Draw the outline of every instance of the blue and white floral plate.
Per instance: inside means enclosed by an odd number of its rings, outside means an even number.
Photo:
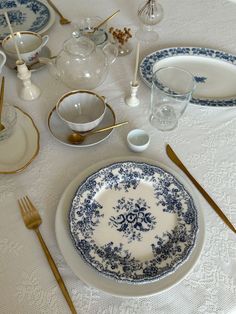
[[[111,277],[102,275],[84,259],[75,247],[71,239],[68,220],[68,216],[71,206],[71,202],[75,195],[80,185],[90,176],[108,165],[119,162],[125,161],[121,158],[105,160],[91,166],[78,174],[65,190],[61,197],[57,208],[55,220],[55,228],[56,236],[59,248],[67,263],[74,273],[79,278],[87,284],[112,295],[126,297],[137,297],[154,295],[172,287],[182,280],[196,264],[201,254],[203,248],[205,235],[205,225],[202,211],[198,204],[191,182],[186,178],[185,179],[173,170],[155,161],[133,156],[128,160],[154,165],[170,173],[173,173],[175,178],[181,183],[191,196],[197,209],[198,226],[198,230],[194,245],[191,252],[185,260],[172,272],[165,276],[163,276],[156,280],[134,284],[132,282],[115,280]],[[110,229],[112,233],[117,232],[114,227]],[[113,210],[111,208],[111,214],[114,216]],[[144,245],[142,248],[145,249]]]
[[[38,33],[45,33],[53,24],[55,20],[55,14],[51,7],[47,4],[37,0],[2,0],[0,3],[0,40],[2,40],[10,33],[4,14],[5,10],[7,12],[14,32],[19,31],[30,31]]]
[[[149,87],[151,86],[153,72],[160,68],[170,66],[178,66],[190,72],[194,75],[196,82],[196,88],[193,94],[192,103],[207,106],[219,106],[223,107],[236,105],[236,66],[236,56],[228,53],[208,48],[188,47],[174,47],[157,51],[150,54],[143,59],[140,64],[140,76]]]
[[[150,282],[161,278],[175,271],[181,264],[187,260],[194,246],[198,230],[198,212],[192,197],[185,187],[174,175],[160,167],[144,162],[127,161],[113,163],[95,172],[80,184],[74,197],[68,216],[72,241],[82,258],[100,273],[120,281],[129,282],[133,284]]]

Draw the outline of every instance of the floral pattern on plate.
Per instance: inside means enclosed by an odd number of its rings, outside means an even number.
[[[197,210],[191,196],[181,182],[177,180],[175,176],[161,168],[150,164],[141,162],[128,161],[126,162],[118,162],[101,169],[90,176],[80,185],[73,199],[69,214],[69,223],[71,238],[77,250],[87,262],[102,274],[120,281],[135,283],[142,283],[156,280],[172,272],[187,259],[194,246],[198,229],[198,217]]]
[[[209,62],[216,60],[222,62],[222,72],[226,71],[227,73],[228,69],[227,65],[236,65],[236,56],[228,53],[216,50],[210,48],[194,47],[172,47],[156,51],[148,55],[141,61],[139,71],[140,69],[140,76],[149,87],[151,87],[152,81],[153,69],[157,63],[175,57],[200,57],[204,58],[204,61],[209,60]],[[236,97],[234,93],[234,84],[232,84],[232,90],[230,90],[231,95],[228,97],[224,97],[216,96],[212,93],[215,96],[207,97],[201,97],[193,96],[191,103],[207,106],[219,107],[236,106]],[[206,84],[206,90],[210,87],[215,86],[215,91],[219,90],[218,85],[215,81],[216,74],[210,71],[212,70],[207,71],[207,67],[205,63],[198,69],[200,73],[194,76],[197,86]],[[209,82],[209,87],[207,84],[209,80],[209,76],[201,75],[201,71],[206,71],[213,79],[212,83]],[[231,81],[230,77],[229,79],[222,78],[221,82],[219,82],[222,88],[223,82],[227,85]],[[194,74],[191,66],[191,62],[190,60],[188,66],[190,72]],[[176,66],[182,67],[183,64],[176,63]],[[223,65],[225,62],[225,69],[223,69]],[[235,78],[235,73],[231,75]],[[166,63],[165,66],[169,66]],[[171,63],[170,66],[174,66]],[[219,74],[220,78],[222,76]]]
[[[1,31],[0,38],[1,40],[9,34],[8,26],[6,20],[4,16],[4,11],[7,11],[13,30],[22,31],[27,31],[38,32],[42,30],[49,22],[50,18],[50,12],[48,7],[43,3],[39,1],[35,0],[5,0],[0,2],[0,33]]]

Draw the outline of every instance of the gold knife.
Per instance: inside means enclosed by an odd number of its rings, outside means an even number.
[[[168,143],[166,146],[166,151],[169,158],[185,173],[195,186],[202,195],[206,200],[219,216],[231,230],[235,233],[236,233],[236,230],[234,226],[233,225],[214,201],[209,195],[195,179],[190,173],[178,157]]]

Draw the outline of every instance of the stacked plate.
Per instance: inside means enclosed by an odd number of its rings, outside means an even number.
[[[189,183],[171,170],[155,162],[138,158],[133,160],[118,160],[106,161],[96,165],[80,174],[68,187],[64,193],[59,203],[56,218],[56,233],[59,246],[67,262],[77,276],[87,283],[111,294],[123,296],[142,296],[154,294],[169,288],[184,278],[196,262],[202,250],[204,237],[204,226],[202,213],[198,206]]]
[[[39,142],[40,138],[39,132],[33,120],[30,115],[25,112],[21,109],[15,106],[17,117],[16,123],[13,134],[8,138],[4,140],[0,141],[0,152],[1,150],[0,159],[0,174],[14,174],[19,172],[23,170],[35,159],[38,154],[40,146]]]

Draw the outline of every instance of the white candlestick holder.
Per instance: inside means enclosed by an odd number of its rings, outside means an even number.
[[[17,76],[21,81],[22,79],[23,86],[20,92],[20,97],[24,100],[33,100],[37,99],[40,95],[40,89],[35,85],[31,82],[31,72],[27,67],[24,61],[17,60],[16,62],[17,70]]]
[[[138,82],[134,83],[131,80],[130,85],[130,96],[126,98],[125,99],[126,104],[131,107],[135,107],[139,105],[140,102],[137,96],[137,93],[139,86]]]

